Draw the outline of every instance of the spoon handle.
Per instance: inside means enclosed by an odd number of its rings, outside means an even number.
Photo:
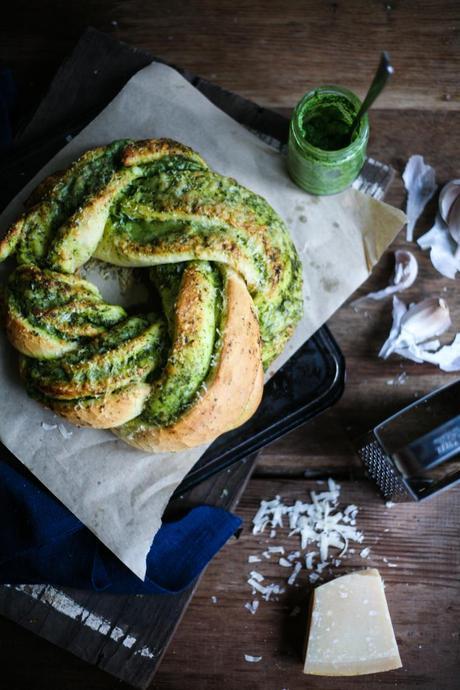
[[[390,62],[389,54],[384,50],[381,55],[380,63],[364,100],[358,112],[353,121],[351,128],[351,135],[350,139],[352,140],[356,129],[358,126],[361,119],[384,88],[390,76],[394,73],[394,69]]]

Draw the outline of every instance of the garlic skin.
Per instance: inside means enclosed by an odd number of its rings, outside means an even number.
[[[447,222],[450,210],[453,204],[456,199],[460,194],[460,179],[456,179],[447,183],[442,189],[439,196],[439,211],[443,220]]]
[[[460,262],[458,254],[458,248],[455,242],[449,233],[447,225],[442,218],[440,213],[438,213],[433,226],[430,230],[419,238],[417,242],[422,250],[430,249],[430,259],[435,269],[442,275],[451,279],[455,279],[456,273],[460,268]]]
[[[416,280],[418,273],[418,262],[412,252],[401,249],[394,252],[395,262],[394,273],[390,285],[378,291],[371,292],[352,302],[352,306],[356,306],[361,303],[369,299],[376,300],[381,300],[393,294],[404,290],[410,287]]]
[[[407,228],[406,237],[407,241],[413,241],[413,237],[415,225],[426,205],[433,195],[437,188],[434,169],[424,161],[423,156],[418,155],[414,155],[409,158],[402,176],[408,194],[406,207],[407,221]]]
[[[442,275],[451,279],[455,279],[457,271],[460,271],[460,178],[446,184],[441,191],[438,204],[439,210],[433,226],[429,231],[419,238],[417,242],[422,249],[430,249],[430,258],[433,265]]]
[[[379,357],[386,359],[394,350],[397,345],[395,344],[400,333],[401,320],[407,311],[407,307],[405,303],[394,295],[393,300],[392,316],[393,320],[391,329],[387,339],[379,352]]]
[[[448,345],[440,347],[440,341],[433,341],[429,343],[430,347],[425,344],[416,345],[410,348],[399,348],[394,351],[396,354],[419,363],[427,362],[438,366],[442,371],[449,372],[453,372],[460,371],[460,334],[457,333],[453,341]]]
[[[459,193],[454,201],[451,206],[449,211],[447,224],[451,237],[460,245],[460,185],[459,187]]]
[[[451,325],[450,312],[447,304],[442,298],[428,298],[416,304],[412,304],[409,308],[399,298],[393,297],[393,324],[388,338],[379,352],[379,356],[385,359],[397,349],[409,348],[441,335],[449,329]]]

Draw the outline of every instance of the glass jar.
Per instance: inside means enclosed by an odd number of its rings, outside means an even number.
[[[361,105],[361,100],[352,92],[339,86],[327,85],[308,92],[295,107],[290,123],[287,162],[290,176],[297,185],[312,194],[319,195],[335,194],[348,187],[357,177],[364,163],[369,133],[369,124],[367,114],[362,118],[351,142],[348,135],[349,128]]]

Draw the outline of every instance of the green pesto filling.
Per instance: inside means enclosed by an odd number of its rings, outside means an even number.
[[[113,247],[123,256],[125,242],[129,243],[128,256],[148,256],[152,263],[164,261],[169,252],[183,254],[183,260],[196,256],[233,265],[232,261],[237,251],[236,265],[242,261],[251,267],[251,275],[243,275],[251,292],[258,312],[263,346],[263,362],[265,368],[282,350],[303,310],[301,265],[286,227],[280,218],[264,199],[239,185],[233,180],[208,171],[164,171],[158,174],[137,179],[130,186],[128,193],[121,196],[113,206],[98,256],[103,259],[106,249],[108,261]],[[269,258],[278,254],[282,269],[277,281],[276,293],[271,289],[273,274]],[[223,209],[232,216],[232,225],[217,215]],[[263,231],[256,233],[246,230],[246,224],[263,227]],[[216,215],[203,213],[203,208],[216,209]]]
[[[314,97],[308,103],[302,115],[302,132],[304,137],[309,143],[318,148],[329,151],[339,150],[348,146],[351,142],[350,130],[356,111],[354,106],[346,96],[320,93],[315,101]]]
[[[96,287],[86,281],[70,278],[62,281],[57,273],[32,268],[33,274],[25,267],[20,267],[11,274],[8,282],[7,297],[8,308],[26,320],[30,327],[69,341],[85,342],[84,328],[89,325],[100,332],[109,328],[127,317],[122,307],[104,302]]]
[[[35,360],[26,358],[26,377],[31,385],[38,389],[45,390],[58,383],[69,384],[76,389],[75,399],[79,397],[78,389],[89,385],[92,393],[99,394],[99,388],[114,390],[127,384],[145,380],[152,371],[161,364],[164,354],[164,346],[167,340],[164,322],[158,317],[152,316],[148,318],[131,317],[103,335],[61,358],[53,360]],[[141,343],[134,344],[130,341],[141,336]],[[128,348],[121,348],[126,344],[130,344]]]
[[[219,328],[222,306],[222,282],[220,271],[207,262],[195,261],[186,265],[162,266],[151,270],[152,278],[160,293],[163,305],[169,323],[172,343],[166,364],[159,377],[151,380],[152,390],[141,415],[123,426],[123,435],[129,435],[144,425],[153,426],[166,426],[174,422],[189,406],[204,389],[205,380],[215,362],[220,341]],[[175,316],[174,306],[180,295],[186,273],[192,269],[198,279],[199,299],[191,306],[187,318],[197,323],[197,328],[192,335],[186,334]]]
[[[34,207],[26,214],[25,225],[16,253],[19,263],[34,263],[40,265],[46,265],[47,252],[50,244],[59,228],[85,201],[89,197],[106,185],[119,163],[121,150],[126,146],[127,140],[114,142],[103,149],[93,153],[89,152],[84,158],[77,161],[67,170],[41,203]]]

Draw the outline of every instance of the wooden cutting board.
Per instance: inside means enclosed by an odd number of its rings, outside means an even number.
[[[177,596],[120,596],[46,586],[0,587],[0,613],[44,638],[136,687],[144,688],[149,685],[165,650],[194,591],[196,583]],[[118,92],[134,73],[152,61],[152,55],[118,42],[102,33],[89,29],[82,37],[69,59],[62,65],[31,122],[18,138],[9,164],[12,170],[20,170],[25,152],[33,141],[37,160],[43,165],[65,140],[96,115]],[[241,123],[263,135],[282,141],[287,139],[288,121],[277,113],[267,110],[188,73],[181,72],[212,101]],[[239,462],[191,490],[176,501],[182,509],[202,503],[234,510],[250,476],[256,460],[255,454]],[[394,176],[390,167],[368,160],[362,174],[362,190],[381,198]],[[10,197],[19,190],[12,187],[8,191]]]

